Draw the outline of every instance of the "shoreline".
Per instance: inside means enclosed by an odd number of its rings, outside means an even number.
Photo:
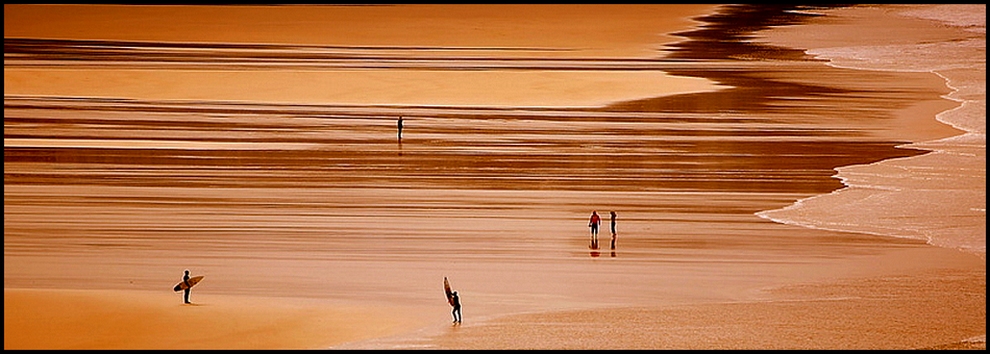
[[[940,98],[952,105],[929,116],[905,109],[902,114],[933,120],[955,130],[957,134],[932,138],[909,137],[910,142],[897,148],[924,150],[925,154],[910,157],[887,159],[870,164],[841,166],[834,177],[842,181],[844,187],[828,194],[812,196],[780,209],[761,211],[758,216],[781,223],[835,231],[860,232],[881,236],[919,239],[935,246],[956,249],[986,258],[985,197],[985,92],[980,105],[980,90],[955,87],[952,78],[944,72],[957,70],[959,64],[943,63],[937,58],[916,55],[911,62],[902,63],[901,56],[880,51],[866,55],[847,48],[880,44],[877,38],[856,39],[856,29],[872,27],[879,16],[898,23],[923,23],[923,26],[901,26],[894,30],[907,32],[931,30],[931,38],[963,38],[972,36],[971,28],[965,25],[941,26],[943,20],[936,17],[927,18],[919,13],[941,5],[905,5],[901,6],[865,6],[840,9],[846,18],[847,29],[827,32],[812,39],[805,38],[789,29],[772,31],[764,38],[776,43],[811,48],[808,52],[818,57],[830,59],[829,66],[867,71],[897,71],[889,63],[900,63],[899,72],[925,72],[940,78],[949,92]],[[957,74],[955,79],[972,86],[977,77],[985,79],[985,73]],[[882,43],[893,48],[888,50],[911,52],[914,42]],[[843,206],[858,205],[853,209],[871,211],[865,214],[842,212]],[[959,47],[954,55],[966,58],[968,47]],[[953,224],[944,226],[938,221],[950,217],[958,220]],[[923,206],[907,210],[902,206],[925,201]],[[829,20],[823,20],[824,24],[812,24],[807,26],[832,26]],[[982,190],[982,197],[972,194],[974,190]],[[980,166],[984,166],[983,174],[977,174]],[[947,114],[957,118],[946,119]]]

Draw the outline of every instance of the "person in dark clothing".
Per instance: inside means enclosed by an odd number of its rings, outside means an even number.
[[[589,226],[591,230],[592,241],[593,245],[597,245],[597,239],[598,231],[601,221],[600,216],[594,210],[589,221]]]
[[[461,304],[459,300],[459,296],[457,291],[452,292],[452,307],[453,305],[452,315],[455,323],[461,323]]]
[[[189,304],[191,303],[189,299],[190,295],[191,287],[189,283],[188,282],[190,278],[189,274],[189,270],[185,270],[184,272],[183,281],[185,283],[186,287],[184,290],[184,302],[185,304]]]
[[[611,211],[610,213],[611,219],[611,249],[615,250],[617,234],[616,229],[616,221],[617,215],[615,211]]]
[[[402,138],[403,123],[403,119],[402,116],[400,116],[397,122],[397,137],[400,142]]]

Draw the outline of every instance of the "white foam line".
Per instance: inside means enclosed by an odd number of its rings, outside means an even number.
[[[820,52],[829,49],[821,47],[817,53],[813,49],[806,52],[816,57],[830,60],[825,64],[833,67],[857,70],[897,72],[929,72],[943,79],[946,86],[951,92],[941,97],[961,104],[959,106],[937,113],[934,117],[936,121],[966,132],[962,134],[938,140],[911,143],[897,146],[899,148],[909,148],[929,151],[929,153],[916,156],[887,159],[868,164],[840,166],[836,168],[837,174],[832,176],[841,181],[844,187],[826,194],[817,195],[799,200],[787,207],[771,210],[766,210],[755,213],[756,216],[778,223],[801,226],[807,228],[843,232],[854,232],[887,237],[908,238],[917,238],[899,235],[894,232],[889,233],[861,230],[861,227],[842,228],[840,224],[815,224],[771,217],[767,214],[777,211],[786,211],[800,208],[802,204],[813,199],[837,194],[850,188],[860,188],[889,191],[899,191],[900,189],[893,187],[870,185],[855,185],[848,180],[852,177],[847,171],[846,177],[840,176],[843,171],[853,167],[866,166],[875,166],[885,162],[906,159],[911,159],[937,152],[957,153],[943,148],[925,147],[920,144],[933,143],[945,143],[963,136],[972,134],[983,137],[985,143],[985,133],[969,130],[964,127],[945,120],[944,116],[954,111],[962,109],[969,103],[974,103],[978,101],[970,101],[953,97],[953,95],[960,92],[960,88],[953,86],[950,79],[938,71],[955,69],[958,67],[938,68],[923,70],[915,70],[903,68],[877,68],[862,66],[857,66],[853,64],[842,65],[835,63],[833,59]],[[924,235],[926,243],[934,245],[932,237],[926,233],[915,230],[919,235]],[[877,226],[866,225],[867,227],[882,228]],[[985,208],[978,211],[985,212]]]

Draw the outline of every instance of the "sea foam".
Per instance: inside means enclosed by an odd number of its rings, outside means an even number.
[[[933,5],[929,6],[908,6],[897,15],[926,19],[970,32],[983,34],[982,38],[955,38],[940,42],[823,48],[810,49],[808,53],[830,61],[829,65],[858,70],[911,72],[930,72],[943,78],[953,92],[943,97],[961,103],[958,107],[942,112],[933,118],[966,132],[960,135],[931,141],[916,142],[900,147],[924,149],[933,152],[924,155],[886,160],[872,164],[840,167],[836,175],[847,187],[828,194],[804,199],[784,208],[759,212],[758,216],[777,222],[821,229],[920,239],[937,246],[957,249],[978,254],[985,259],[986,247],[986,160],[985,5]]]

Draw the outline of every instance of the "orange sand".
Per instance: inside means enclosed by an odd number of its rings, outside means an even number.
[[[4,349],[306,349],[319,348],[411,330],[418,323],[407,309],[330,304],[323,300],[216,295],[192,293],[192,304],[181,304],[181,293],[171,294],[160,292],[117,290],[82,290],[4,289]]]

